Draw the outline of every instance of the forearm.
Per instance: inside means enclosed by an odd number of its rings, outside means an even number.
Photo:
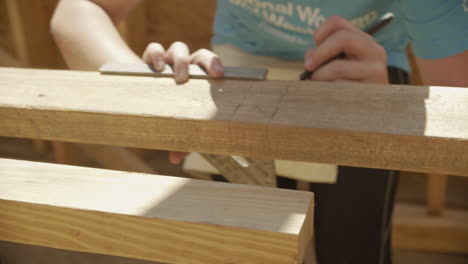
[[[458,54],[444,58],[431,60],[418,58],[416,59],[423,81],[425,85],[451,86],[462,87],[468,87],[468,76],[467,72],[468,66],[468,50]]]
[[[53,17],[51,24],[52,33],[70,69],[81,70],[96,70],[104,63],[108,61],[135,62],[141,60],[125,43],[120,36],[113,22],[107,13],[99,6],[93,2],[81,0],[62,0],[58,6]]]

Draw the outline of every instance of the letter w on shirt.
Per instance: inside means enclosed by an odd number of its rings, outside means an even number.
[[[320,8],[315,8],[315,9],[308,7],[304,7],[301,5],[297,5],[296,7],[301,21],[308,24],[309,26],[313,24],[317,17],[320,12]]]

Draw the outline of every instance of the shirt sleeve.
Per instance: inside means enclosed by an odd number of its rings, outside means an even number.
[[[462,52],[468,49],[468,0],[426,0],[422,1],[412,0],[399,0],[402,13],[408,36],[414,52],[418,57],[426,59],[436,59],[451,56]]]

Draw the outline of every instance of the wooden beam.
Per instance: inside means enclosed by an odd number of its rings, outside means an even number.
[[[22,66],[20,62],[6,50],[2,48],[0,48],[0,67],[20,67]]]
[[[11,31],[13,39],[16,56],[20,63],[28,67],[43,68],[64,68],[64,63],[50,33],[50,21],[55,8],[58,2],[57,0],[30,1],[28,0],[6,0],[6,4]]]
[[[131,149],[118,147],[99,145],[81,144],[76,146],[87,154],[92,157],[104,168],[108,169],[143,173],[156,174],[157,172],[149,165],[144,161],[133,151]]]
[[[435,216],[439,216],[443,214],[445,204],[446,192],[448,176],[446,175],[432,174],[428,174],[427,177],[426,200],[427,202],[427,214]]]
[[[52,142],[52,147],[54,159],[56,163],[71,165],[80,165],[80,157],[81,153],[77,147],[70,143],[64,142],[63,142],[56,141]]]
[[[32,144],[33,144],[35,150],[40,153],[42,154],[46,154],[48,150],[50,145],[48,141],[40,140],[32,140]]]
[[[2,68],[0,72],[0,136],[36,138],[86,143],[245,156],[249,157],[329,163],[334,164],[468,176],[468,89],[448,87],[429,87],[344,83],[331,83],[288,81],[261,81],[191,80],[183,85],[176,85],[173,79],[163,78],[116,76],[103,76],[94,72],[30,70]]]
[[[24,21],[22,20],[20,2],[22,1],[9,0],[5,0],[12,38],[14,43],[14,46],[13,44],[15,55],[19,62],[24,65],[30,65],[29,53],[27,47],[26,35]],[[29,17],[26,19],[32,19],[31,16],[25,15]],[[41,12],[38,16],[42,16]],[[29,9],[32,11],[35,9]]]
[[[312,237],[313,193],[252,186],[202,181],[180,178],[94,169],[52,164],[0,159],[0,240],[65,249],[129,257],[169,263],[289,263],[302,263],[305,249]]]
[[[393,227],[392,240],[394,248],[403,249],[419,250],[446,253],[468,254],[468,212],[463,210],[445,209],[443,216],[428,216],[424,206],[420,206],[404,204],[396,204],[393,220]]]

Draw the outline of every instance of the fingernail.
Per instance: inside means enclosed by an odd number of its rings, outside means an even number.
[[[224,70],[222,66],[218,64],[215,64],[213,67],[213,69],[214,71],[219,73],[223,73]]]
[[[161,61],[161,60],[157,62],[156,66],[156,70],[161,71],[163,71],[165,69],[165,65],[164,61]]]
[[[188,77],[188,72],[186,68],[184,68],[180,69],[177,73],[177,77],[176,75],[177,78],[176,78],[178,82],[183,82],[187,80],[189,76]]]

